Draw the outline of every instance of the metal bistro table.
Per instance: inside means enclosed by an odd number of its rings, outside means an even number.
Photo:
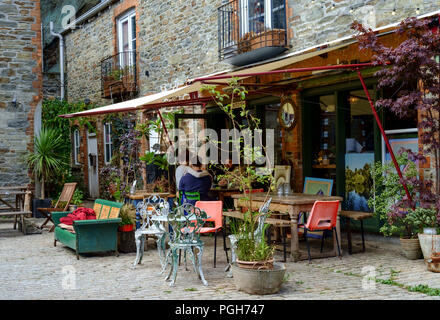
[[[291,233],[291,261],[296,261],[309,259],[306,251],[300,251],[299,247],[298,226],[298,217],[301,212],[310,212],[315,201],[333,201],[337,200],[342,201],[342,197],[336,196],[326,196],[297,193],[293,193],[289,195],[278,196],[276,193],[270,193],[268,196],[266,192],[261,193],[256,193],[252,194],[252,210],[258,210],[265,202],[269,197],[273,198],[270,204],[269,210],[288,213],[290,217]],[[243,207],[248,208],[250,207],[249,200],[241,199],[246,196],[242,194],[236,194],[231,196],[234,200],[234,206],[238,209]],[[336,238],[333,237],[333,253],[313,253],[314,258],[336,256],[338,255],[337,250]],[[336,227],[338,236],[339,243],[341,243],[340,222],[340,213],[341,207],[339,204],[337,223]]]

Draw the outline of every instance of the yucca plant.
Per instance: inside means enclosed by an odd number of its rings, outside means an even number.
[[[31,170],[36,174],[37,178],[41,180],[41,193],[43,200],[45,197],[45,186],[46,182],[60,174],[61,174],[63,167],[67,165],[67,160],[63,151],[65,147],[61,136],[56,130],[48,128],[42,128],[38,137],[35,138],[34,143],[34,153],[29,154],[27,158],[27,162]]]

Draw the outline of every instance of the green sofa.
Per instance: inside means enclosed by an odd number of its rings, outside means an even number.
[[[117,242],[117,229],[120,222],[119,214],[123,204],[111,201],[100,199],[96,199],[94,205],[94,209],[97,219],[95,220],[80,220],[74,221],[73,225],[74,233],[59,226],[60,222],[60,218],[65,217],[72,212],[52,212],[52,218],[55,224],[54,235],[54,247],[58,241],[75,250],[77,258],[79,260],[79,254],[85,253],[114,251],[118,257]]]

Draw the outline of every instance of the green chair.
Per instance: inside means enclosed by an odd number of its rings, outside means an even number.
[[[190,192],[188,191],[179,191],[178,204],[179,206],[184,204],[185,203],[190,203],[194,205],[196,203],[194,202],[200,201],[200,193],[197,191]]]

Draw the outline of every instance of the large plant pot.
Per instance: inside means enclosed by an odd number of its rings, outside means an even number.
[[[422,258],[423,256],[419,241],[418,239],[406,239],[400,238],[401,248],[402,248],[402,252],[407,259],[414,260]]]
[[[118,251],[124,253],[129,253],[136,252],[135,233],[134,229],[131,231],[118,231]]]
[[[434,249],[434,252],[440,252],[440,235],[420,234],[418,234],[419,243],[423,254],[424,259],[427,260],[431,258],[432,248]]]
[[[261,295],[277,293],[281,288],[286,270],[284,264],[276,262],[273,265],[274,269],[259,269],[261,270],[253,269],[241,268],[235,264],[232,265],[232,273],[236,288],[241,291],[251,294],[256,294]]]
[[[255,269],[260,270],[265,269],[265,270],[269,269],[273,269],[273,267],[274,259],[269,260],[265,261],[242,261],[237,259],[236,262],[237,266],[244,269]]]
[[[51,204],[52,200],[51,198],[43,199],[34,198],[32,202],[32,214],[34,218],[45,218],[45,217],[41,212],[36,209],[38,208],[51,208]]]

